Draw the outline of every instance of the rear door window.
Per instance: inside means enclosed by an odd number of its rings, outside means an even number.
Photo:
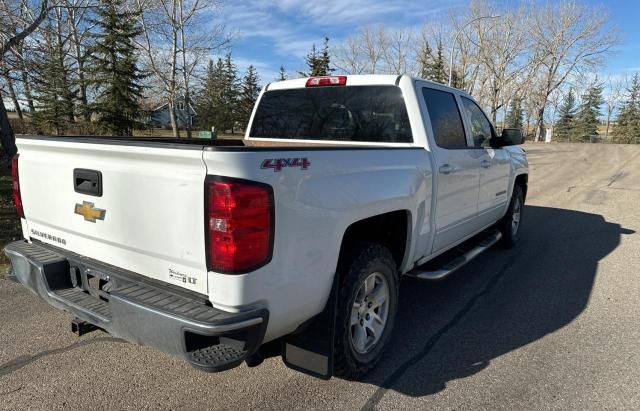
[[[424,87],[423,90],[423,95],[430,118],[436,144],[441,148],[450,149],[467,148],[466,138],[461,115],[453,93]]]
[[[313,87],[306,88],[268,91],[261,98],[251,126],[250,137],[259,138],[368,142],[409,143],[413,141],[410,125],[404,100],[399,86],[375,86]]]

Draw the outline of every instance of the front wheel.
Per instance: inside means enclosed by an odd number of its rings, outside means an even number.
[[[378,244],[363,244],[356,248],[344,265],[342,275],[337,314],[334,359],[334,374],[348,379],[357,379],[373,368],[380,359],[389,341],[395,321],[398,299],[398,282],[395,262],[388,249]]]
[[[502,243],[505,247],[509,248],[513,247],[519,238],[524,206],[524,195],[521,186],[515,185],[509,206],[506,214],[501,221],[498,226],[502,234]]]

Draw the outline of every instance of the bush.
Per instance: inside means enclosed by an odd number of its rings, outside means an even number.
[[[21,119],[17,118],[9,118],[9,122],[15,134],[37,134],[35,127],[31,120],[28,118]]]

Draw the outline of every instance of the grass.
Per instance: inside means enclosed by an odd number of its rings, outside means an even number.
[[[0,249],[3,249],[6,244],[21,237],[21,229],[20,220],[17,215],[13,203],[11,185],[11,175],[0,175]],[[9,261],[3,252],[0,252],[0,278],[3,278],[8,267]]]

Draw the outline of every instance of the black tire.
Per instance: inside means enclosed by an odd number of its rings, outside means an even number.
[[[341,281],[338,297],[334,354],[334,375],[340,377],[351,380],[360,378],[369,371],[377,364],[389,342],[395,322],[398,303],[398,279],[396,265],[392,255],[388,249],[380,245],[371,243],[360,243],[342,260],[339,269]],[[366,279],[376,273],[380,274],[386,281],[388,293],[388,305],[385,325],[378,340],[364,353],[358,353],[353,341],[351,320],[352,310],[357,297],[362,296],[357,294]],[[381,278],[376,274],[377,279]]]
[[[506,214],[498,225],[498,227],[502,234],[501,244],[506,248],[511,248],[517,243],[521,230],[522,219],[524,208],[524,196],[522,188],[520,185],[515,185],[509,206]],[[518,214],[518,219],[517,224],[514,224],[514,215]]]

